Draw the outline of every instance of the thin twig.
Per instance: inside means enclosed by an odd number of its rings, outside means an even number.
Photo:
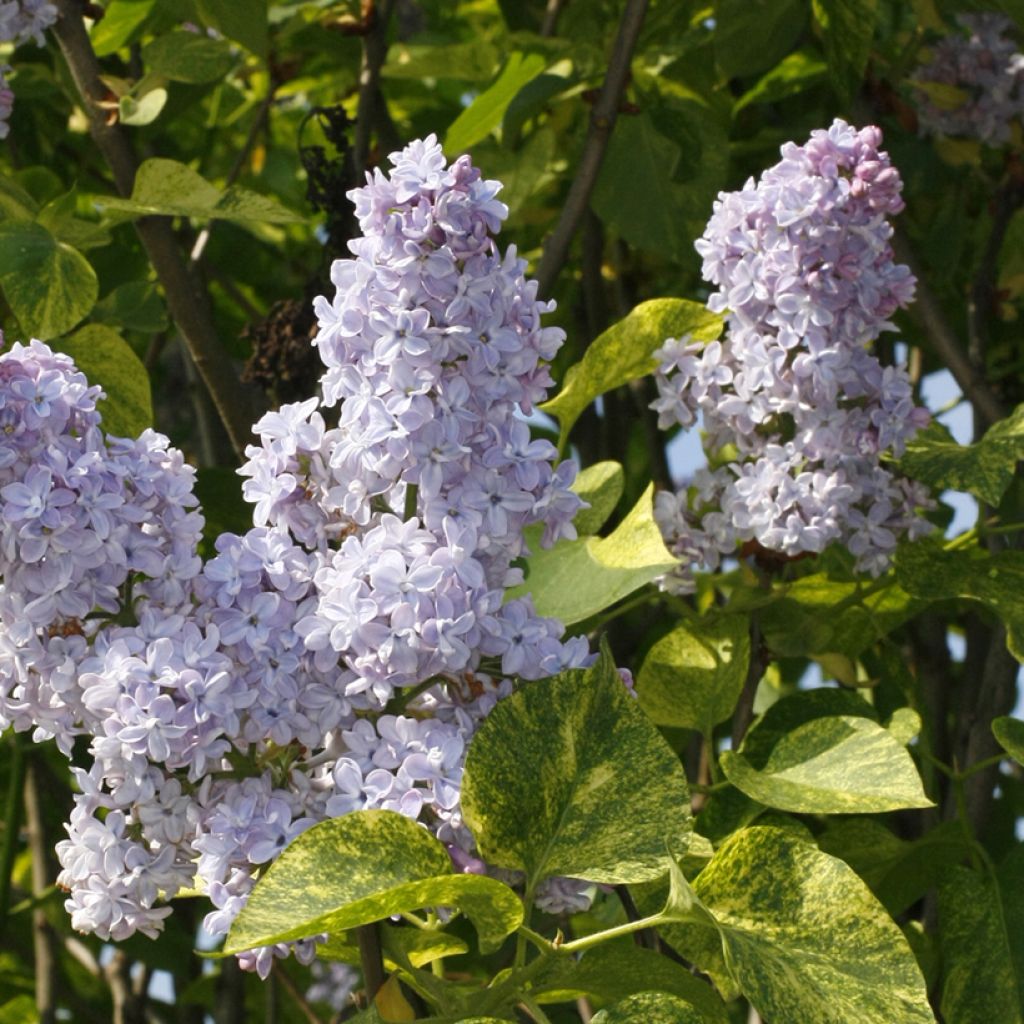
[[[549,295],[552,286],[566,260],[570,245],[590,200],[615,122],[630,70],[632,56],[648,6],[648,0],[627,0],[604,82],[591,114],[590,126],[577,172],[565,202],[559,222],[547,242],[537,271],[538,293],[543,296]]]
[[[556,30],[559,16],[564,5],[564,0],[547,0],[543,22],[539,34],[543,37],[550,37],[554,35]]]
[[[976,370],[946,316],[919,269],[913,254],[904,238],[897,232],[894,237],[894,248],[898,259],[909,266],[917,281],[914,309],[919,317],[931,345],[950,371],[965,396],[989,425],[1006,416],[1006,411],[999,399]]]
[[[246,163],[249,159],[260,133],[265,125],[276,93],[276,83],[271,81],[267,93],[257,107],[255,116],[246,138],[233,163],[225,179],[224,187],[228,188],[235,183]],[[205,226],[200,232],[190,254],[190,261],[197,264],[201,259],[216,221]]]
[[[190,354],[211,396],[236,451],[240,456],[250,438],[250,427],[254,413],[213,323],[206,297],[197,292],[167,217],[145,217],[135,220],[135,228],[162,285],[171,314],[186,343]],[[128,138],[118,124],[108,124],[108,113],[99,105],[108,98],[108,90],[100,78],[101,70],[85,29],[80,8],[71,0],[57,0],[59,18],[53,30],[87,113],[92,137],[112,172],[119,195],[131,196],[137,168],[135,156]]]
[[[303,995],[298,989],[281,964],[275,961],[272,967],[273,976],[278,980],[294,1001],[303,1015],[310,1024],[323,1024],[321,1018],[317,1015]]]
[[[32,913],[36,995],[36,1008],[40,1024],[55,1024],[57,1017],[57,959],[54,936],[44,908],[38,905]],[[41,894],[50,885],[49,843],[46,835],[36,766],[30,759],[25,769],[24,804],[32,871],[32,890],[34,896]]]

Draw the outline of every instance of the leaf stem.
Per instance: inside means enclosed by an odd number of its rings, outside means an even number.
[[[660,913],[633,921],[565,943],[558,948],[560,953],[573,953],[588,949],[612,939],[624,936],[643,929],[654,928],[665,920]]]
[[[368,1004],[372,1006],[374,998],[385,981],[385,975],[380,941],[379,922],[360,926],[356,929],[358,945]]]
[[[537,1024],[551,1024],[550,1019],[544,1012],[536,1002],[524,996],[520,1000],[521,1004]]]

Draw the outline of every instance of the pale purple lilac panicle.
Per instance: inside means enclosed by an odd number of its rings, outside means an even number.
[[[874,126],[858,130],[837,119],[830,129],[815,131],[805,145],[783,145],[781,161],[737,192],[720,194],[703,237],[696,244],[706,280],[716,287],[707,306],[727,317],[724,339],[701,345],[687,338],[669,340],[657,354],[659,398],[653,404],[662,427],[691,426],[700,414],[714,467],[698,470],[689,493],[658,495],[655,516],[678,555],[692,565],[711,569],[746,541],[789,556],[819,552],[835,541],[849,546],[860,569],[877,575],[887,567],[900,536],[920,536],[929,526],[918,513],[928,500],[918,487],[898,475],[881,459],[902,454],[908,440],[929,421],[927,412],[914,404],[910,382],[902,368],[884,367],[869,349],[881,332],[894,329],[889,317],[912,300],[915,282],[908,268],[893,261],[889,217],[903,209],[900,176],[880,147],[882,133]],[[665,582],[682,591],[693,586],[686,570]],[[736,454],[724,465],[719,455],[728,449]]]
[[[978,139],[992,147],[1009,142],[1013,122],[1020,124],[1024,111],[1024,55],[1012,38],[1013,22],[1003,14],[992,11],[957,15],[958,28],[938,41],[931,49],[930,59],[918,69],[913,79],[921,127],[927,134]]]
[[[45,0],[0,0],[0,44],[11,43],[16,47],[30,39],[40,46],[44,45],[43,32],[55,23],[58,13],[55,5]],[[8,65],[0,65],[0,140],[6,139],[10,132],[9,118],[12,112],[15,97],[6,77],[13,69]]]
[[[357,258],[334,264],[335,298],[318,300],[324,396],[284,407],[260,419],[245,468],[244,494],[253,504],[253,529],[219,536],[205,564],[197,552],[203,523],[193,492],[195,472],[152,430],[133,441],[104,435],[96,405],[102,394],[65,358],[39,342],[11,347],[0,359],[0,722],[56,741],[68,755],[77,736],[88,738],[92,767],[76,774],[80,793],[58,853],[74,925],[108,940],[159,932],[174,893],[195,886],[214,903],[204,925],[216,936],[227,932],[263,869],[302,831],[323,819],[367,808],[392,809],[424,824],[461,859],[476,858],[475,844],[461,817],[460,792],[465,753],[481,720],[519,678],[534,678],[590,662],[585,639],[563,641],[561,624],[537,616],[527,598],[502,603],[529,525],[544,524],[543,544],[574,535],[572,520],[581,503],[570,489],[576,470],[516,417],[544,398],[561,332],[540,325],[545,311],[513,250],[502,254],[492,238],[506,210],[466,157],[447,165],[433,137],[394,155],[389,178],[376,171],[353,196],[366,234],[352,245]],[[249,951],[240,961],[265,976],[276,956],[315,957],[315,939]],[[553,883],[545,905],[581,905],[581,885]]]

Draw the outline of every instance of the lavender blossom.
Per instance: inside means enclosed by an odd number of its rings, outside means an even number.
[[[992,146],[1002,145],[1009,141],[1012,123],[1024,116],[1024,55],[1010,37],[1014,25],[1009,18],[994,12],[957,15],[958,29],[938,41],[932,48],[930,60],[919,68],[913,80],[922,130],[929,134],[973,138]]]
[[[819,552],[834,541],[849,545],[859,568],[876,574],[886,568],[900,535],[919,535],[928,525],[916,514],[925,500],[879,461],[884,454],[899,456],[914,433],[928,422],[928,413],[913,404],[910,384],[903,369],[882,366],[868,348],[881,331],[892,330],[890,315],[913,299],[914,281],[907,267],[894,263],[887,217],[902,210],[900,176],[881,149],[878,128],[854,129],[837,119],[828,131],[815,131],[806,145],[785,144],[782,161],[737,192],[720,194],[704,236],[696,243],[706,279],[717,288],[708,301],[709,309],[726,314],[726,338],[700,347],[688,338],[670,339],[658,353],[659,424],[691,426],[700,413],[712,456],[734,448],[737,454],[727,465],[700,471],[694,479],[695,501],[658,496],[655,515],[676,553],[710,569],[745,541],[791,556]],[[666,582],[681,591],[693,586],[685,573]]]

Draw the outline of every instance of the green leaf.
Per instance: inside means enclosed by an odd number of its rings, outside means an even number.
[[[969,852],[960,822],[945,822],[916,840],[905,840],[898,837],[879,821],[865,817],[853,817],[832,822],[818,838],[819,849],[848,863],[867,884],[889,913],[894,916],[902,913],[944,878],[951,867],[962,861]]]
[[[228,38],[241,44],[257,57],[265,57],[268,45],[268,11],[267,0],[246,0],[245,4],[234,0],[197,0],[198,9],[204,24],[215,29]]]
[[[715,921],[715,929],[699,924],[682,927],[669,924],[660,929],[673,946],[700,968],[725,962],[743,994],[770,1024],[934,1024],[920,970],[902,932],[851,868],[784,829],[756,826],[742,830],[726,841],[694,883],[694,892]]]
[[[1024,589],[1024,551],[1008,550],[994,553],[962,549],[947,551],[943,549],[941,540],[926,539],[901,546],[897,551],[895,566],[897,578],[902,586],[911,594],[931,601],[955,598],[971,599],[982,603],[1001,619],[1006,628],[1008,649],[1020,661],[1024,661],[1024,602],[1019,598]]]
[[[450,156],[458,156],[477,142],[483,139],[499,126],[509,105],[521,88],[542,72],[547,64],[545,57],[537,53],[512,52],[495,82],[487,89],[478,95],[450,126],[444,140],[444,148]]]
[[[750,656],[749,621],[745,616],[721,616],[684,622],[658,641],[647,654],[637,677],[637,687],[642,708],[660,725],[690,728],[707,735],[715,725],[727,719],[733,712],[746,679]]]
[[[812,53],[802,50],[790,54],[772,68],[750,89],[737,100],[733,109],[734,116],[748,106],[760,103],[773,103],[803,91],[818,82],[827,73],[827,65]]]
[[[624,688],[606,648],[592,669],[570,671],[530,684],[498,703],[477,732],[468,751],[462,787],[462,814],[488,863],[525,871],[530,889],[547,876],[558,875],[614,884],[654,878],[665,872],[669,850],[683,852],[691,827],[687,784],[677,757]]]
[[[485,41],[477,39],[470,42],[454,43],[447,45],[424,45],[396,43],[389,48],[387,61],[381,70],[382,78],[409,79],[419,82],[426,78],[445,79],[478,83],[487,83],[493,78],[499,58],[497,48]]]
[[[97,56],[107,56],[137,39],[156,5],[156,0],[114,0],[104,7],[104,15],[92,28],[90,36],[93,48]]]
[[[32,221],[39,211],[39,204],[30,193],[14,180],[0,173],[0,212],[4,219]]]
[[[445,957],[464,954],[470,949],[463,939],[442,931],[427,930],[383,924],[380,928],[380,939],[386,968],[392,972],[404,966],[406,961],[418,968]],[[352,933],[344,935],[331,935],[326,942],[317,945],[317,958],[359,964],[361,956],[357,941]]]
[[[625,476],[622,465],[613,461],[603,461],[582,469],[578,474],[572,488],[589,506],[577,513],[574,522],[579,535],[590,535],[597,532],[614,510],[620,499],[623,491]]]
[[[144,365],[126,341],[114,329],[98,324],[89,324],[55,344],[55,348],[70,356],[92,384],[100,384],[107,396],[98,405],[104,431],[113,436],[135,438],[153,424],[150,378]]]
[[[602,1002],[613,1002],[641,992],[656,991],[677,997],[699,1011],[698,1021],[727,1024],[727,1012],[724,1004],[708,983],[696,977],[685,968],[657,952],[637,946],[630,940],[609,942],[587,951],[580,961],[559,960],[550,974],[542,976],[534,985],[537,1002],[542,1004],[573,1001],[581,995],[595,997]]]
[[[806,5],[799,0],[717,0],[714,9],[715,28],[713,37],[716,61],[727,77],[746,77],[766,70],[777,64],[794,46],[802,33],[806,19]]]
[[[252,525],[252,505],[243,498],[236,471],[232,468],[211,466],[198,468],[196,477],[195,492],[203,511],[204,519],[203,536],[200,553],[204,558],[213,558],[216,553],[215,542],[222,533],[244,534]]]
[[[136,176],[131,199],[97,196],[95,201],[104,209],[136,216],[159,215],[192,217],[203,220],[220,219],[245,222],[290,223],[302,222],[304,218],[281,205],[276,199],[234,185],[223,192],[185,165],[169,159],[151,158],[142,164]]]
[[[44,341],[48,341],[70,330],[93,308],[98,292],[97,276],[84,256],[66,243],[60,242],[42,225],[25,221],[10,221],[0,225],[0,286],[24,333]]]
[[[1010,717],[1005,716],[994,719],[991,726],[995,738],[1006,752],[1019,764],[1024,765],[1024,721]]]
[[[35,1001],[32,997],[24,994],[19,995],[0,1005],[0,1024],[37,1024],[39,1016]]]
[[[618,527],[607,537],[583,537],[573,541],[560,541],[549,549],[538,549],[526,559],[526,577],[524,583],[506,592],[506,600],[530,594],[538,614],[559,619],[565,626],[582,621],[598,613],[675,566],[678,562],[667,550],[653,515],[652,503],[653,483]]]
[[[212,82],[222,78],[231,70],[236,61],[229,44],[224,39],[217,39],[185,30],[176,30],[157,37],[143,49],[142,54],[145,65],[151,71],[173,81],[197,84]]]
[[[799,656],[836,652],[855,658],[912,616],[921,606],[891,576],[892,585],[875,589],[862,583],[832,580],[822,572],[776,587],[770,602],[761,609],[761,625],[769,648],[778,655]]]
[[[708,342],[718,337],[722,329],[723,319],[698,303],[684,299],[665,298],[646,301],[639,304],[624,318],[606,330],[591,343],[580,362],[571,367],[559,394],[540,408],[559,419],[563,447],[573,425],[586,407],[597,397],[608,391],[654,371],[658,365],[652,354],[670,338],[681,338],[688,334],[696,341]]]
[[[167,89],[157,86],[150,89],[140,96],[126,95],[120,98],[118,106],[120,123],[132,126],[142,126],[150,124],[158,117],[166,103],[168,96]]]
[[[648,112],[635,116],[618,118],[592,196],[592,207],[599,217],[630,244],[674,258],[689,254],[692,241],[685,218],[677,215],[681,202],[681,189],[675,178],[682,152],[676,141],[659,131]]]
[[[969,492],[991,506],[997,506],[1016,473],[1017,464],[1024,456],[1024,403],[1008,417],[993,425],[980,441],[963,447],[955,442],[945,427],[936,423],[918,434],[908,443],[906,453],[898,463],[902,472],[936,489],[951,489]]]
[[[703,1024],[705,1018],[687,1003],[675,996],[660,992],[643,992],[631,996],[608,1008],[599,1011],[592,1019],[593,1024]]]
[[[847,103],[858,91],[867,66],[879,10],[878,0],[813,0],[814,15],[821,28],[830,76],[837,95]]]
[[[144,281],[131,281],[119,286],[111,291],[96,304],[92,314],[92,319],[112,326],[148,334],[156,333],[165,330],[169,323],[165,306],[156,284]]]
[[[111,236],[105,224],[77,216],[78,198],[78,189],[73,189],[45,203],[36,218],[37,222],[51,232],[56,239],[80,250],[104,246],[111,242]]]
[[[236,953],[257,946],[311,936],[321,932],[335,933],[427,906],[455,906],[475,923],[483,952],[493,952],[522,921],[522,903],[512,890],[494,879],[477,875],[450,875],[451,861],[442,844],[415,822],[391,811],[359,811],[320,823],[297,837],[266,870],[231,928],[222,954]]]
[[[844,715],[877,719],[877,712],[860,693],[840,688],[822,688],[809,691],[801,691],[782,698],[767,709],[754,723],[745,737],[740,750],[751,765],[759,769],[764,767],[772,751],[780,741],[805,723],[827,717]]]
[[[939,931],[944,967],[940,1006],[946,1024],[1019,1024],[1024,1018],[1024,999],[1014,964],[999,890],[993,880],[965,867],[954,866],[938,889]]]
[[[909,754],[890,732],[864,717],[834,716],[809,721],[781,739],[773,749],[763,769],[754,768],[742,753],[727,751],[721,756],[721,767],[730,782],[751,798],[770,807],[801,813],[870,813],[909,808],[934,806],[923,792],[920,776]]]
[[[1000,864],[996,872],[996,881],[1000,892],[1002,917],[1005,929],[1007,943],[1016,978],[1017,993],[1024,993],[1024,844],[1018,842]]]

